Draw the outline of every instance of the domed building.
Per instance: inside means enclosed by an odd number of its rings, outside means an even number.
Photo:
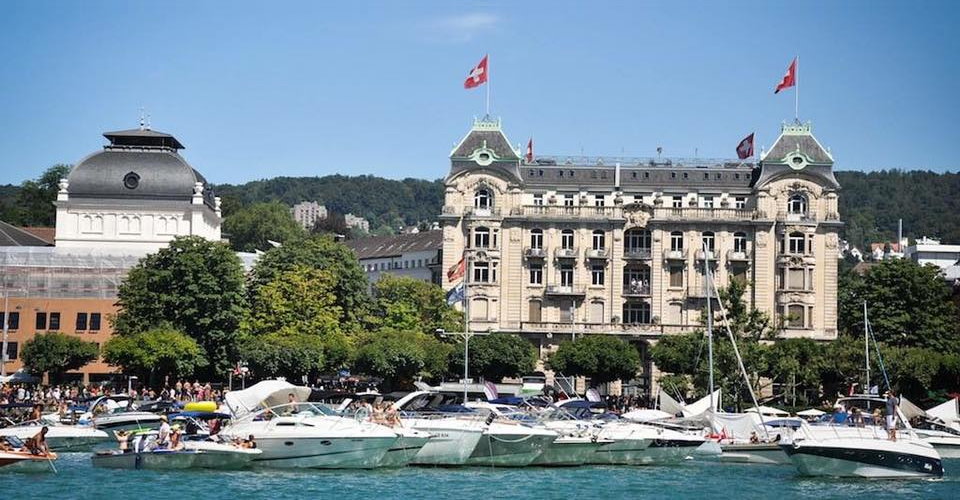
[[[109,143],[103,149],[86,157],[74,167],[67,178],[61,181],[56,204],[57,208],[55,245],[62,248],[95,247],[106,252],[141,253],[157,251],[177,236],[197,235],[212,240],[221,239],[221,218],[220,203],[204,177],[178,153],[184,146],[172,135],[142,127],[138,129],[103,133]]]

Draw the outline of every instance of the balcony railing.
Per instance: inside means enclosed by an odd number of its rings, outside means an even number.
[[[813,222],[817,221],[817,210],[810,208],[806,212],[798,213],[792,213],[781,211],[777,213],[777,221],[798,222]]]
[[[546,295],[559,296],[585,296],[585,290],[581,287],[562,285],[547,285],[545,291]]]
[[[684,249],[675,250],[665,249],[662,257],[666,260],[686,260],[686,250]]]
[[[577,259],[577,248],[555,248],[555,257],[559,259]]]
[[[557,218],[592,219],[602,220],[614,218],[623,218],[623,213],[622,207],[616,206],[606,206],[602,207],[577,205],[573,206],[557,205],[525,205],[511,208],[509,215],[519,217]]]
[[[751,258],[751,252],[747,251],[728,250],[726,254],[726,261],[749,261]]]
[[[706,283],[700,283],[698,284],[692,284],[688,286],[687,292],[687,296],[696,298],[717,297],[716,293],[715,286],[711,286]]]
[[[585,255],[587,259],[597,259],[595,260],[603,259],[607,259],[610,257],[609,252],[606,248],[590,248],[585,251]]]
[[[685,333],[702,327],[695,325],[632,324],[616,323],[583,323],[561,322],[520,322],[518,330],[522,332],[540,333],[557,333],[561,334],[573,332],[579,333],[623,335],[658,336]]]
[[[628,284],[624,286],[623,297],[646,297],[651,295],[651,289],[649,285],[632,285]]]
[[[542,259],[546,257],[546,251],[541,247],[526,247],[524,250],[524,254],[526,258],[531,258]]]
[[[631,260],[647,260],[651,259],[652,252],[650,248],[628,247],[624,251],[624,259]]]
[[[653,217],[656,219],[672,221],[708,221],[719,220],[748,221],[762,218],[758,212],[754,209],[720,208],[710,208],[688,207],[679,208],[665,207],[654,208]]]
[[[493,207],[483,208],[469,207],[464,210],[464,215],[471,217],[500,217],[501,213],[500,207]]]
[[[697,250],[695,254],[696,260],[706,260],[708,259],[715,262],[718,258],[718,253],[712,250],[707,251],[701,250]]]

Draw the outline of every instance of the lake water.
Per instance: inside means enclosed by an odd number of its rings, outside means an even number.
[[[228,499],[235,500],[297,498],[317,498],[379,500],[398,498],[433,499],[492,499],[506,498],[548,500],[566,498],[591,499],[642,498],[701,499],[712,498],[856,498],[913,500],[918,499],[960,499],[960,460],[944,460],[946,475],[942,480],[847,480],[798,477],[791,466],[755,466],[691,460],[672,467],[595,466],[571,468],[433,468],[413,467],[364,471],[296,471],[263,469],[229,472],[195,470],[172,472],[103,469],[93,468],[87,453],[62,454],[56,464],[59,474],[24,474],[0,472],[0,499],[145,499],[164,498],[198,500]]]

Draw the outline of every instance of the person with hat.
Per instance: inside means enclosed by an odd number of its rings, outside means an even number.
[[[158,431],[157,442],[157,446],[160,448],[164,448],[168,446],[171,432],[171,428],[165,415],[161,415],[161,425]]]

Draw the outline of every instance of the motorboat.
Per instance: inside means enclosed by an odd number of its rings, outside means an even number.
[[[112,440],[108,434],[91,426],[53,424],[43,420],[33,420],[24,422],[8,427],[0,429],[0,436],[15,436],[21,440],[25,440],[37,434],[42,427],[46,426],[48,431],[45,437],[49,448],[55,451],[86,451],[95,446]]]
[[[121,394],[98,397],[91,403],[77,421],[78,425],[91,425],[97,429],[109,432],[118,430],[133,431],[155,429],[159,428],[162,421],[160,415],[149,412],[138,410],[132,397]]]
[[[285,468],[376,468],[399,437],[387,427],[341,416],[326,406],[305,402],[309,398],[311,390],[305,387],[298,387],[281,380],[270,380],[261,382],[245,390],[229,392],[224,399],[233,419],[219,434],[224,438],[242,440],[252,436],[262,453],[254,459],[256,465]]]
[[[815,476],[877,478],[939,478],[943,476],[942,460],[934,446],[910,433],[900,432],[896,441],[889,440],[885,431],[876,427],[851,427],[821,426],[817,428],[804,423],[791,442],[779,445],[802,475]]]
[[[779,446],[780,441],[790,441],[796,427],[800,426],[800,419],[789,419],[765,420],[761,413],[754,411],[742,413],[720,413],[708,412],[703,416],[711,429],[711,434],[707,437],[719,445],[721,453],[715,457],[718,461],[749,464],[768,465],[788,465],[792,462]],[[788,425],[773,426],[766,424],[775,422]]]
[[[183,441],[183,450],[199,452],[194,460],[193,467],[200,468],[227,470],[241,469],[250,466],[254,459],[262,455],[263,451],[257,448],[245,448],[233,443],[224,442],[209,438],[204,439],[188,439]]]
[[[944,422],[939,418],[926,412],[915,405],[902,395],[898,406],[902,415],[901,422],[912,422],[910,427],[913,433],[920,439],[933,445],[942,458],[960,458],[960,432]],[[858,408],[863,414],[864,425],[871,425],[880,426],[882,422],[873,422],[870,412],[876,409],[884,410],[886,400],[875,394],[860,394],[838,399],[835,406],[843,410]],[[856,425],[847,418],[842,422],[848,425]]]
[[[24,445],[23,441],[15,436],[2,436],[0,439],[0,472],[33,472],[56,471],[55,467],[53,463],[58,457],[56,453],[50,452],[44,455],[38,455],[30,452]]]
[[[482,423],[475,419],[463,418],[441,410],[430,404],[443,402],[443,397],[428,391],[416,391],[399,397],[393,405],[400,413],[402,425],[406,428],[410,428],[429,433],[431,437],[409,463],[420,465],[462,465],[467,462],[483,435]]]
[[[105,450],[96,452],[91,458],[94,467],[103,468],[128,469],[171,470],[180,470],[193,468],[201,452],[194,450],[145,449],[143,450],[130,450],[126,452],[118,450]]]

